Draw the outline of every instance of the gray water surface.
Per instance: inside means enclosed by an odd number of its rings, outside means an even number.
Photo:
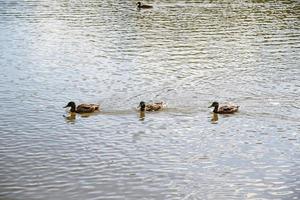
[[[135,1],[57,0],[0,0],[0,196],[0,200],[65,200],[82,199],[86,200],[103,199],[210,199],[214,200],[235,199],[278,199],[291,200],[300,199],[300,15],[300,2],[287,0],[261,1],[244,1],[214,0],[210,1],[180,0],[144,1],[155,8],[146,10],[136,10]],[[77,115],[75,119],[62,117],[69,115],[63,107],[71,100],[77,103],[101,103],[102,113],[86,116]],[[232,102],[240,105],[240,112],[233,115],[213,116],[208,107],[213,101]],[[165,101],[168,109],[155,113],[147,113],[142,120],[135,109],[141,101]]]

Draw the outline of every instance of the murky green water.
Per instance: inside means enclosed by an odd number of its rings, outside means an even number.
[[[155,7],[149,10],[135,10],[135,1],[55,0],[38,0],[34,1],[0,0],[0,161],[0,200],[59,199],[67,200],[80,199],[90,200],[99,199],[257,199],[300,199],[300,20],[300,1],[238,1],[220,0],[212,1],[178,0],[146,1]],[[66,111],[62,108],[70,100],[77,102],[101,103],[103,113],[87,117],[77,116],[75,120],[65,119]],[[213,101],[231,101],[241,106],[240,112],[231,116],[219,115],[216,123],[212,122],[211,110],[207,108]],[[166,101],[169,109],[156,113],[146,113],[145,120],[140,120],[135,108],[142,101]]]

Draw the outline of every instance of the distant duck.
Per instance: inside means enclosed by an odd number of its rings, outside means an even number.
[[[142,9],[146,9],[153,8],[153,6],[149,5],[142,4],[141,2],[137,2],[137,8]]]
[[[213,113],[214,111],[214,113],[225,114],[231,114],[238,111],[239,106],[233,105],[224,105],[219,107],[219,103],[217,102],[213,102],[211,106],[209,106],[209,108],[214,107]]]
[[[163,102],[155,103],[146,104],[145,102],[141,101],[138,108],[140,108],[140,111],[158,111],[163,109],[164,108],[164,104]]]
[[[70,102],[63,108],[71,107],[70,112],[75,113],[75,112],[78,113],[91,113],[97,111],[99,111],[99,105],[97,104],[81,104],[76,107],[76,104],[74,102]]]

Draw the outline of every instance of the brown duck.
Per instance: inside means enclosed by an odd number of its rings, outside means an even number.
[[[74,102],[70,102],[63,108],[71,107],[70,112],[83,113],[91,113],[97,111],[99,111],[99,107],[101,107],[97,104],[81,104],[76,107],[76,104]]]
[[[158,111],[163,109],[164,107],[164,106],[163,102],[153,103],[146,104],[145,102],[141,101],[138,108],[140,108],[140,111]]]
[[[146,9],[153,8],[153,6],[149,5],[142,4],[141,2],[137,2],[137,8],[142,9]]]
[[[239,106],[233,105],[227,105],[219,106],[219,103],[217,102],[213,102],[211,106],[209,106],[209,108],[214,107],[213,113],[214,111],[214,113],[225,114],[231,114],[238,111]]]

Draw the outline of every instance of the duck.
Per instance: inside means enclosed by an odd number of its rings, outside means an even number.
[[[237,112],[239,108],[239,106],[235,105],[227,105],[219,106],[219,103],[217,102],[213,102],[209,108],[214,107],[213,113],[214,111],[214,113],[223,114],[231,114]]]
[[[164,108],[164,104],[163,102],[151,103],[147,104],[143,101],[141,101],[138,107],[138,109],[139,107],[141,112],[146,111],[158,111],[163,109]]]
[[[141,2],[137,2],[137,4],[136,2],[137,8],[142,9],[146,9],[153,8],[153,6],[149,5],[142,4]]]
[[[96,111],[99,111],[99,107],[101,107],[97,104],[81,104],[76,107],[76,104],[72,101],[68,103],[64,108],[71,107],[70,112],[73,113],[92,113]]]

